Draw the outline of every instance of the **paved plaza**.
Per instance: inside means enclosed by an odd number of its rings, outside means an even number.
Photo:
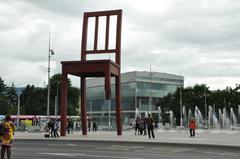
[[[67,134],[67,136],[58,138],[44,138],[45,133],[35,132],[15,132],[15,140],[29,139],[52,140],[73,140],[80,141],[84,140],[91,141],[101,141],[124,142],[137,142],[142,143],[165,144],[183,144],[202,145],[223,146],[240,147],[240,131],[226,130],[196,130],[196,138],[190,138],[188,130],[161,130],[155,129],[155,133],[156,139],[149,139],[148,136],[140,135],[134,135],[134,130],[123,131],[123,134],[119,137],[115,131],[106,131],[88,132],[88,135],[82,135],[80,131],[76,131],[72,134]]]

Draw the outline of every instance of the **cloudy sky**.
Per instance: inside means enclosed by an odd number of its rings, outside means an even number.
[[[185,86],[192,86],[197,83],[205,83],[212,89],[223,89],[227,86],[234,86],[240,81],[240,0],[234,0],[146,0],[47,0],[0,0],[0,77],[8,84],[14,82],[17,87],[32,84],[42,87],[47,83],[47,69],[49,32],[51,32],[51,48],[55,51],[55,55],[51,57],[51,75],[61,72],[61,68],[60,61],[76,60],[80,58],[80,51],[82,24],[82,17],[84,12],[115,9],[123,9],[122,40],[122,72],[133,71],[149,71],[151,65],[152,71],[172,73],[185,76]],[[70,77],[75,82],[77,78]]]

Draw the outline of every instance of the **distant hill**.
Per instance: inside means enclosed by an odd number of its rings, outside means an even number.
[[[26,87],[16,87],[15,89],[17,94],[20,95],[18,94],[22,94],[22,93],[25,88]]]

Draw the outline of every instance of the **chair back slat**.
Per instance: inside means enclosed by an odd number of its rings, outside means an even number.
[[[86,62],[87,58],[87,54],[99,54],[114,53],[116,54],[115,58],[115,62],[120,65],[121,59],[120,61],[121,53],[121,35],[122,15],[122,10],[110,10],[110,11],[90,12],[88,12],[84,13],[83,24],[82,36],[81,55],[81,60]],[[115,46],[114,48],[109,48],[109,37],[111,16],[117,16],[116,29],[116,31]],[[104,48],[99,48],[98,44],[99,34],[99,18],[101,17],[106,17],[106,32],[103,40],[104,44]],[[88,30],[89,18],[95,18],[94,37],[93,46],[94,47],[89,49],[87,48],[88,40]]]

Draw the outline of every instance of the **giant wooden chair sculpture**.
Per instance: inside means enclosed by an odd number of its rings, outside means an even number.
[[[116,115],[117,135],[121,135],[122,133],[121,117],[120,96],[120,75],[121,53],[121,32],[122,14],[122,10],[114,10],[110,11],[90,12],[84,13],[83,24],[82,36],[81,53],[81,61],[62,61],[62,76],[61,99],[61,137],[66,135],[67,96],[67,75],[69,74],[81,77],[81,109],[82,131],[82,135],[87,135],[87,124],[86,101],[86,77],[105,77],[105,98],[110,100],[111,96],[111,76],[115,77],[115,85],[116,111]],[[105,45],[105,49],[98,49],[98,39],[99,21],[99,17],[106,17],[106,24]],[[111,16],[117,16],[116,29],[116,40],[114,49],[109,49],[109,36],[110,20]],[[89,51],[87,48],[88,27],[88,23],[89,18],[95,18],[94,46]],[[87,60],[87,54],[103,54],[106,53],[115,53],[115,62],[108,60]]]

